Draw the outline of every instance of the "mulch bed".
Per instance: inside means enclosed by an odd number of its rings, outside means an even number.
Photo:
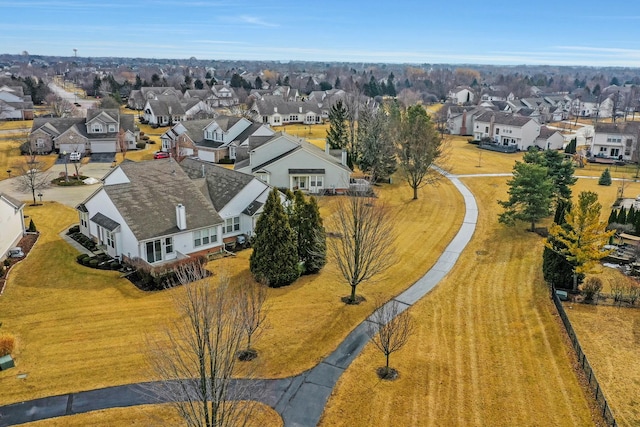
[[[17,245],[19,247],[21,247],[25,255],[25,257],[19,258],[7,258],[10,263],[8,268],[5,273],[0,279],[0,295],[2,294],[9,272],[13,266],[24,259],[28,255],[32,248],[35,244],[39,236],[39,232],[35,234],[27,234],[21,239]]]

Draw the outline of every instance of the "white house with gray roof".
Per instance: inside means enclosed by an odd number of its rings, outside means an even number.
[[[0,192],[0,260],[6,256],[9,249],[13,247],[18,243],[25,233],[24,215],[23,210],[25,205],[22,201],[17,200],[6,194]]]
[[[91,238],[111,256],[126,259],[140,258],[150,264],[156,265],[193,255],[218,251],[222,245],[224,220],[220,216],[209,198],[172,158],[142,162],[125,161],[104,177],[102,186],[78,206],[81,232]]]
[[[351,171],[346,164],[346,155],[341,155],[340,159],[335,158],[326,150],[322,150],[306,141],[282,132],[265,137],[250,137],[248,151],[245,159],[237,158],[234,170],[250,174],[271,185],[280,188],[297,189],[312,193],[321,193],[325,191],[345,192],[349,187]]]
[[[525,151],[534,144],[540,133],[540,124],[531,117],[521,116],[502,112],[488,111],[479,114],[474,119],[473,135],[475,139],[480,140],[487,137],[491,139],[492,142],[507,146],[516,146],[518,150]]]

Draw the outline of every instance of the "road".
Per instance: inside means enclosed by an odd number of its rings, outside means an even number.
[[[87,109],[95,108],[98,102],[99,101],[92,100],[82,99],[76,96],[74,93],[66,91],[66,90],[58,85],[53,81],[48,83],[49,88],[58,96],[68,101],[73,104],[77,102],[81,106],[76,108],[82,112],[81,116],[86,116]]]

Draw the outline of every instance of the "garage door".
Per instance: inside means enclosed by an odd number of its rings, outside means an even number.
[[[116,152],[116,148],[115,141],[111,142],[91,142],[91,149],[92,153],[114,153]]]
[[[59,152],[61,153],[65,152],[69,153],[73,152],[77,152],[84,153],[85,151],[85,145],[83,144],[60,144]]]

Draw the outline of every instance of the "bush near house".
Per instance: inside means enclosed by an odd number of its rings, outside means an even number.
[[[176,286],[178,283],[175,272],[179,268],[191,265],[196,265],[203,270],[208,258],[204,256],[197,256],[179,260],[159,266],[151,266],[143,260],[139,258],[133,258],[125,264],[135,270],[132,274],[128,274],[127,277],[135,286],[144,291],[154,291],[167,289]]]
[[[13,351],[15,347],[15,338],[13,335],[5,333],[0,335],[0,357],[7,356],[5,355],[10,355]]]

